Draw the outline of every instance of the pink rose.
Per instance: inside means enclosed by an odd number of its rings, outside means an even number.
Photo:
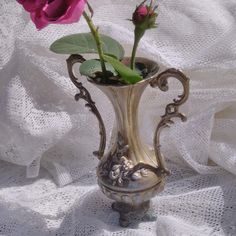
[[[137,7],[133,15],[133,22],[135,25],[141,23],[145,18],[148,15],[149,11],[148,6],[144,5],[139,5],[141,6]]]
[[[157,5],[155,6],[152,5],[152,2],[148,5],[145,4],[147,0],[146,0],[143,2],[137,7],[136,8],[132,18],[133,24],[137,27],[144,29],[144,30],[154,28],[156,27],[156,21],[157,15],[156,11],[158,7]]]
[[[16,0],[21,4],[22,4],[25,10],[29,12],[34,12],[34,11],[43,7],[47,1],[48,0]]]
[[[87,0],[16,0],[23,5],[25,9],[31,13],[31,18],[34,23],[39,30],[45,27],[50,24],[68,24],[73,23],[79,21],[80,18],[84,10],[86,3]]]

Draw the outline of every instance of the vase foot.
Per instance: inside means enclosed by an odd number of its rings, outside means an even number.
[[[145,215],[149,209],[150,205],[150,201],[147,201],[139,205],[132,205],[125,203],[118,202],[114,202],[112,205],[112,209],[120,214],[119,223],[121,227],[128,227],[129,223],[130,225],[130,220],[132,217],[132,215],[137,215],[137,214],[141,216]]]

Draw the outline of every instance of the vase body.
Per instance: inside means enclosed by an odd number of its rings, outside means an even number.
[[[132,85],[116,86],[95,84],[108,98],[113,106],[116,119],[116,125],[111,146],[107,153],[102,157],[97,169],[98,182],[104,194],[117,202],[138,206],[148,201],[159,192],[163,190],[164,186],[164,177],[157,172],[158,166],[154,151],[141,141],[139,131],[138,114],[139,102],[144,91],[158,71],[158,67],[156,63],[148,61],[147,65],[148,65],[149,74],[146,79],[136,84]]]
[[[99,150],[93,153],[99,158],[97,170],[98,183],[103,193],[109,198],[115,201],[111,207],[120,213],[120,226],[128,226],[129,221],[128,217],[130,213],[143,211],[145,212],[149,207],[149,200],[164,189],[165,177],[171,173],[167,168],[162,154],[160,148],[160,136],[162,128],[169,127],[173,122],[173,118],[180,118],[183,122],[187,118],[179,111],[179,107],[188,100],[189,90],[189,79],[180,71],[172,68],[160,73],[158,65],[153,61],[143,58],[136,58],[136,62],[145,65],[146,75],[143,80],[135,84],[127,85],[112,85],[97,83],[92,79],[87,79],[90,82],[104,93],[110,101],[113,106],[116,119],[116,126],[114,130],[111,145],[107,152],[104,154],[106,143],[106,136],[105,125],[99,112],[87,89],[82,84],[75,75],[73,71],[73,65],[76,63],[82,63],[85,59],[79,55],[71,55],[67,60],[68,69],[71,80],[80,92],[74,96],[76,100],[82,99],[86,101],[86,107],[89,107],[91,112],[96,116],[99,122],[100,136],[100,143]],[[153,148],[152,149],[142,142],[139,132],[138,111],[140,99],[147,86],[156,87],[163,91],[168,91],[168,78],[174,78],[180,81],[183,86],[183,93],[166,106],[164,115],[162,115],[154,134]],[[129,64],[130,58],[123,59],[123,64]]]

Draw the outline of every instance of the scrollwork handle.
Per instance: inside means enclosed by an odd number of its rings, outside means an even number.
[[[173,100],[173,102],[167,105],[165,111],[165,115],[161,116],[161,120],[157,126],[157,127],[154,134],[154,148],[157,161],[159,165],[160,170],[165,174],[169,175],[170,173],[166,166],[164,157],[161,152],[160,147],[161,149],[160,140],[160,135],[163,128],[168,127],[172,124],[174,123],[172,119],[173,118],[179,118],[183,121],[187,120],[184,114],[180,113],[179,111],[179,107],[187,101],[189,94],[189,78],[187,78],[181,71],[172,68],[165,71],[160,74],[151,81],[150,84],[153,87],[159,87],[160,90],[164,91],[168,91],[169,87],[168,86],[168,79],[171,77],[178,79],[181,82],[183,86],[183,92],[182,94],[178,96],[178,98]]]
[[[73,65],[77,63],[83,63],[85,60],[82,56],[77,54],[72,54],[67,60],[67,64],[69,75],[70,78],[74,85],[78,88],[80,92],[79,93],[75,95],[75,100],[77,101],[81,99],[85,100],[86,102],[85,106],[89,108],[91,112],[95,115],[98,120],[99,124],[100,134],[100,141],[99,150],[92,153],[94,154],[94,155],[98,157],[99,161],[103,156],[106,145],[106,133],[104,123],[100,114],[96,106],[94,101],[92,99],[90,94],[87,89],[83,86],[81,82],[78,82],[78,78],[75,75],[73,69]]]

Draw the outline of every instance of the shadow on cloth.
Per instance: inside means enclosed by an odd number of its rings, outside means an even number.
[[[87,193],[76,202],[65,217],[62,223],[60,228],[54,233],[57,235],[61,235],[63,230],[63,234],[70,235],[78,235],[82,236],[93,235],[110,235],[111,232],[133,231],[138,229],[141,222],[152,221],[155,226],[156,218],[147,216],[140,218],[137,215],[133,218],[131,223],[128,228],[123,228],[119,226],[119,214],[113,211],[111,207],[112,201],[105,197],[98,187],[97,188]],[[68,231],[64,232],[65,228]],[[147,233],[147,231],[142,231],[145,232]]]

